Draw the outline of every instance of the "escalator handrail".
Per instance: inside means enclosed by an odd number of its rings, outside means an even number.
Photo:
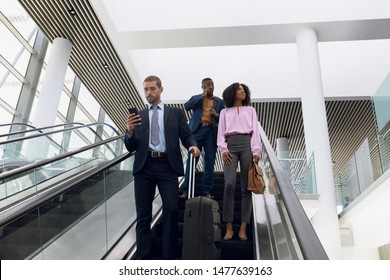
[[[51,142],[58,148],[62,148],[62,145],[57,143],[57,142],[47,135],[50,135],[58,133],[62,133],[71,130],[76,130],[84,127],[89,128],[92,132],[94,134],[101,140],[102,140],[102,138],[97,132],[93,130],[90,126],[99,125],[106,125],[110,127],[118,136],[120,134],[119,133],[114,127],[109,124],[102,122],[96,122],[98,123],[94,123],[82,125],[74,127],[71,127],[63,129],[56,131],[52,131],[44,133],[39,134],[35,134],[23,137],[15,138],[0,142],[0,145],[10,144],[10,143],[22,141],[31,139],[33,138],[42,137],[46,136],[49,140]],[[108,148],[114,155],[115,153],[109,146]]]
[[[6,126],[21,125],[27,126],[35,129],[36,127],[33,126],[25,123],[21,123],[17,122],[18,123],[10,123],[4,124],[0,124],[0,127]]]
[[[114,127],[109,124],[102,122],[98,122],[96,123],[86,124],[81,126],[66,128],[62,129],[62,130],[47,132],[39,134],[30,135],[25,137],[19,138],[11,139],[4,141],[0,142],[0,145],[4,144],[8,144],[14,142],[20,141],[23,140],[27,140],[43,136],[47,136],[52,134],[59,133],[67,131],[74,129],[79,129],[81,128],[94,126],[103,124],[108,126],[111,128],[119,135],[119,133]]]
[[[283,169],[261,125],[260,126],[260,134],[263,144],[264,149],[267,154],[284,203],[301,250],[304,259],[309,260],[327,260],[328,257],[312,225],[305,212],[299,199],[294,190],[290,181],[285,174]]]
[[[4,135],[0,135],[0,137],[4,137],[9,136],[33,132],[36,131],[40,133],[34,134],[38,137],[42,136],[46,136],[49,140],[57,149],[61,150],[62,146],[62,145],[58,143],[53,139],[44,134],[43,130],[53,128],[60,126],[69,125],[67,124],[59,124],[61,125],[56,125],[39,128],[29,129],[31,130],[26,130],[22,132],[21,131],[10,133]],[[23,137],[18,137],[6,140],[2,142],[0,142],[0,145],[5,144],[10,144],[10,143],[22,141],[30,139],[31,138],[28,136],[21,136]],[[51,131],[50,130],[51,134],[59,132],[61,132],[64,130],[59,130],[57,131]],[[77,129],[78,127],[73,126],[69,128],[72,128]],[[77,124],[79,123],[68,123],[71,124]],[[83,125],[82,122],[78,124]],[[32,138],[34,138],[35,137],[30,137]]]
[[[36,195],[27,199],[20,203],[11,207],[0,213],[0,228],[5,225],[28,213],[33,210],[47,202],[62,194],[86,180],[114,166],[135,154],[125,153],[109,161],[103,163],[92,169],[88,170],[61,182],[55,186],[51,188],[44,190],[44,195]]]
[[[25,130],[12,132],[5,134],[1,134],[0,137],[5,137],[20,134],[25,133],[38,132],[43,133],[43,130],[54,128],[62,126],[77,125],[84,125],[83,123],[79,123],[75,122],[73,123],[68,123],[60,124],[49,126],[38,128],[28,125],[33,128],[31,129]],[[22,124],[21,122],[20,124]]]
[[[4,172],[0,174],[0,182],[3,180],[7,179],[20,173],[24,173],[57,161],[77,154],[94,148],[98,146],[103,145],[118,139],[124,138],[124,134],[116,136],[107,139],[100,142],[88,145],[73,151],[68,152],[52,157],[48,159],[42,160],[38,162],[25,165],[8,171]]]

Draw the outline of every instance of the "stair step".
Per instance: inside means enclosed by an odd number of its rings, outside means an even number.
[[[254,256],[253,249],[253,244],[252,240],[244,241],[239,240],[237,236],[232,239],[227,241],[221,241],[220,245],[221,251],[221,259],[224,260],[253,260]]]

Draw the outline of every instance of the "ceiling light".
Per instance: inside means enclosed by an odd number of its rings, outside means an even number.
[[[110,66],[106,63],[103,63],[102,65],[104,69],[108,69],[109,67]]]
[[[76,14],[76,13],[75,9],[71,7],[71,8],[68,9],[68,11],[71,16],[75,16]]]

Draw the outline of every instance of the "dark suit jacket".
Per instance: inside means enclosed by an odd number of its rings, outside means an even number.
[[[189,126],[191,133],[195,133],[198,128],[200,125],[201,118],[203,110],[203,101],[202,94],[198,94],[191,97],[184,105],[185,109],[188,111],[192,110],[192,114],[191,118],[189,122]],[[222,99],[218,97],[215,96],[213,97],[214,101],[214,108],[217,113],[220,114],[221,110],[225,107]],[[213,129],[215,137],[217,135],[218,127],[219,117],[215,118],[213,118]]]
[[[192,146],[196,146],[196,142],[193,138],[188,126],[185,115],[182,109],[171,107],[164,105],[164,125],[166,145],[166,151],[170,165],[179,177],[184,175],[183,162],[180,147],[180,139],[183,146],[187,149]],[[128,133],[125,134],[125,144],[128,151],[131,152],[136,151],[133,170],[134,175],[142,169],[148,156],[149,146],[149,119],[148,108],[140,111],[139,114],[141,117],[141,125],[136,126],[130,138]]]

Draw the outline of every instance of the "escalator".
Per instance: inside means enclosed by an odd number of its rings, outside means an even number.
[[[45,181],[46,187],[41,188],[34,184],[32,193],[20,199],[0,208],[0,259],[132,259],[136,250],[135,243],[135,205],[133,191],[132,164],[133,158],[123,147],[123,136],[118,135],[63,154],[0,174],[0,186],[4,189],[13,176],[20,177],[18,170],[26,174],[34,174],[42,167],[89,151],[89,155],[102,153],[95,150],[117,151],[114,156],[69,176],[65,173]],[[248,232],[249,241],[233,240],[216,244],[221,250],[221,259],[328,259],[298,199],[274,154],[265,135],[262,135],[264,146],[263,164],[266,168],[268,191],[263,195],[253,195],[254,204],[252,231]],[[153,208],[153,223],[155,258],[159,259],[159,231],[161,216],[161,200],[157,192]],[[222,200],[222,190],[218,190],[218,185],[223,186],[222,174],[215,173],[215,195],[217,200]],[[179,259],[182,250],[179,245]],[[197,176],[202,176],[202,172],[197,172]],[[222,237],[225,232],[222,225]]]
[[[112,220],[107,219],[111,211],[118,212],[117,205],[111,201],[128,199],[127,204],[123,209],[132,212],[132,193],[130,189],[132,178],[131,166],[132,160],[123,146],[123,135],[97,137],[91,130],[91,126],[98,127],[100,123],[86,126],[69,128],[49,133],[37,134],[16,138],[2,142],[2,147],[16,146],[20,147],[18,155],[22,154],[30,161],[12,169],[4,169],[0,176],[0,189],[1,193],[0,202],[0,259],[71,259],[75,258],[98,259],[107,253],[108,242],[115,243],[107,235],[117,238],[119,231],[114,227],[118,224],[122,227],[134,222],[134,217],[129,221],[124,221],[114,215]],[[79,256],[68,250],[78,242],[66,242],[67,235],[78,226],[88,225],[92,219],[95,225],[103,227],[93,229],[90,237],[79,241],[78,250],[90,240],[96,239],[101,245],[96,244],[100,255],[87,253]],[[31,139],[35,140],[35,144],[45,142],[56,148],[55,155],[45,159],[26,157],[23,152],[30,143]],[[67,136],[68,142],[68,152],[64,148],[65,141],[60,141],[61,145],[52,140],[60,135]],[[113,222],[117,223],[108,229],[107,226]],[[81,235],[77,231],[72,238]],[[130,213],[127,218],[131,218]]]
[[[102,210],[98,208],[103,205],[124,187],[128,184],[128,180],[131,176],[128,171],[118,170],[113,168],[84,180],[72,188],[59,195],[53,197],[47,201],[42,201],[40,206],[30,210],[26,213],[9,222],[1,228],[1,233],[0,248],[1,246],[0,259],[7,259],[74,259],[76,255],[69,249],[76,244],[73,239],[66,242],[68,231],[74,231],[77,225],[88,223],[88,215],[103,218]],[[102,221],[95,221],[97,231],[107,232],[105,228],[98,228]],[[98,236],[95,232],[91,231],[90,241]],[[81,243],[89,240],[79,240],[79,246],[85,246]],[[100,252],[105,253],[103,249],[106,246],[101,246]],[[88,254],[84,256],[88,259],[92,257]],[[82,247],[79,247],[82,253]]]

